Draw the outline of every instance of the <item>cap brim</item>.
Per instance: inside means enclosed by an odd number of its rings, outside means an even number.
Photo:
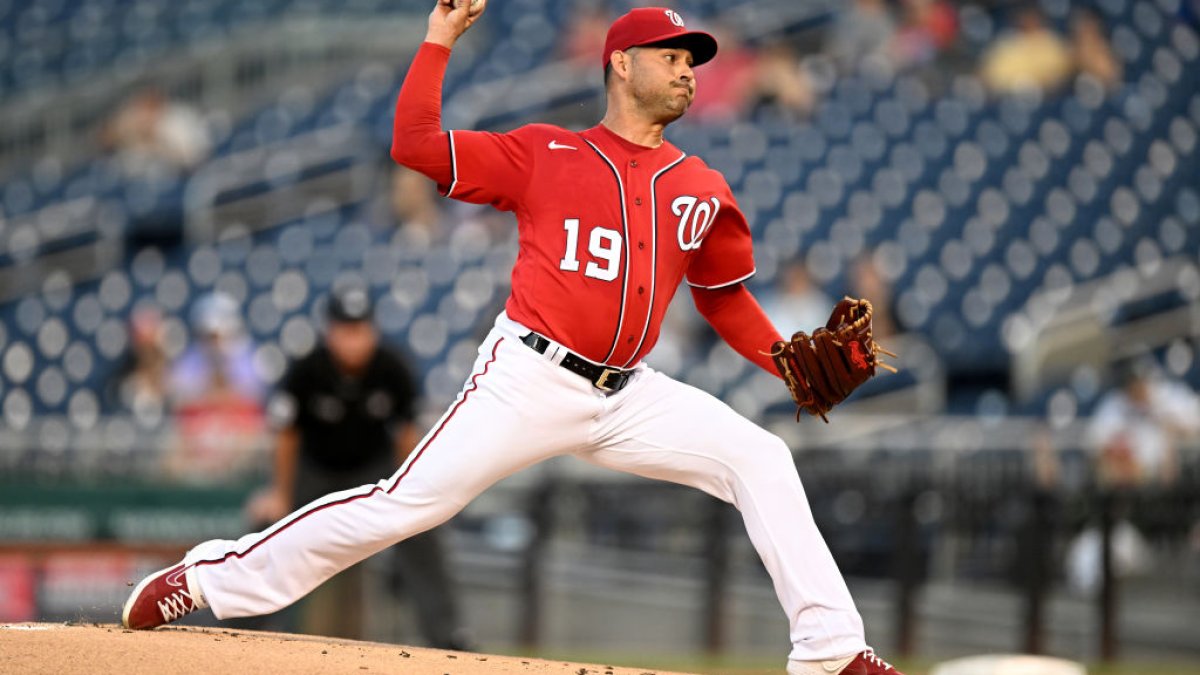
[[[676,46],[688,49],[693,55],[693,66],[699,66],[714,58],[718,50],[717,40],[710,34],[700,31],[688,31],[683,33],[673,33],[656,38],[652,38],[635,46],[646,47],[654,46],[659,47]]]

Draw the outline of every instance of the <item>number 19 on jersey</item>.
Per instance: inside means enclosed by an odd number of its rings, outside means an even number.
[[[618,231],[597,226],[591,230],[588,245],[588,254],[594,259],[587,262],[583,272],[585,276],[608,282],[612,281],[618,276],[620,261],[620,249],[623,239]],[[571,272],[579,272],[580,264],[578,257],[579,231],[580,221],[576,217],[563,220],[566,233],[565,253],[560,263],[560,270]]]

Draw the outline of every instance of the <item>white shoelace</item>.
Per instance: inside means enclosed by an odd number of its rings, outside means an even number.
[[[894,670],[893,666],[892,666],[874,653],[872,649],[868,649],[863,652],[864,659],[870,661],[876,665],[882,667],[886,670]]]
[[[182,617],[197,609],[197,605],[188,591],[184,590],[179,590],[167,596],[156,603],[162,617],[165,622],[170,622]]]

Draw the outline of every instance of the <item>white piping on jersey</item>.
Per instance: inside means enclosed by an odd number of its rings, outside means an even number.
[[[606,365],[616,351],[623,328],[624,314],[628,290],[630,254],[628,215],[623,182],[615,164],[592,142],[584,137],[585,142],[607,163],[618,183],[619,194],[620,198],[625,250],[625,264],[622,268],[622,294],[617,327],[610,350],[601,362]]]
[[[452,176],[450,185],[445,194],[447,198],[451,196],[457,184],[457,169],[456,154],[454,138],[454,133],[451,129],[448,133],[449,138],[450,156]]]
[[[628,368],[633,360],[641,350],[644,344],[652,317],[656,288],[657,254],[657,214],[655,184],[660,176],[683,161],[686,157],[686,153],[681,153],[679,157],[661,169],[652,176],[650,183],[650,204],[652,223],[650,238],[652,249],[651,284],[647,314],[642,333],[636,348],[622,367]]]
[[[742,282],[752,277],[756,274],[756,268],[749,273],[737,279],[719,284],[710,286],[705,286],[693,283],[689,281],[688,285],[692,287],[708,290],[715,290],[725,288]]]

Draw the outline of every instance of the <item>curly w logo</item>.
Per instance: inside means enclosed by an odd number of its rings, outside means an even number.
[[[700,201],[697,197],[689,195],[683,195],[676,198],[671,205],[672,213],[680,218],[678,229],[678,240],[681,250],[685,252],[698,249],[705,235],[715,219],[720,208],[720,202],[715,196],[706,201]]]

